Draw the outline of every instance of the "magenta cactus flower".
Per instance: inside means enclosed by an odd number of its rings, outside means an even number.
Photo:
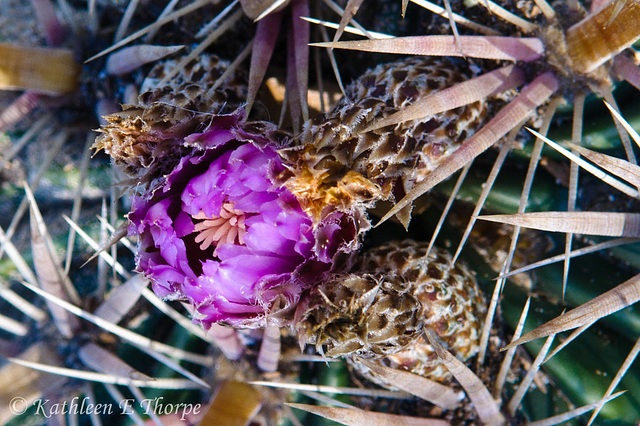
[[[185,299],[195,307],[196,319],[207,328],[211,323],[222,322],[236,326],[255,327],[263,326],[267,313],[275,321],[285,322],[285,314],[294,308],[302,291],[310,286],[326,272],[340,268],[358,246],[359,222],[355,216],[338,210],[316,222],[304,211],[296,197],[278,181],[286,170],[273,138],[274,130],[269,124],[254,126],[255,134],[243,127],[243,112],[233,114],[218,116],[205,132],[190,135],[175,144],[191,149],[167,175],[157,180],[151,188],[133,199],[128,233],[139,237],[136,259],[138,267],[151,281],[156,294],[167,299]]]

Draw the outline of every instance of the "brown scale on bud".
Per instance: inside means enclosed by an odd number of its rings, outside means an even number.
[[[421,333],[422,325],[418,319],[420,306],[418,300],[413,296],[411,283],[376,275],[362,274],[349,274],[312,289],[298,306],[295,323],[301,345],[308,343],[315,344],[319,352],[331,357],[357,355],[367,358],[392,354],[405,347]]]
[[[422,336],[425,329],[433,330],[445,347],[462,361],[467,361],[478,352],[482,321],[486,313],[486,304],[473,274],[461,263],[451,266],[452,256],[444,250],[433,248],[427,257],[425,243],[407,240],[390,243],[369,251],[361,258],[351,274],[338,277],[311,290],[299,305],[296,314],[296,327],[301,344],[313,343],[328,356],[347,356],[352,366],[366,377],[388,387],[388,383],[382,383],[358,362],[358,358],[369,358],[380,364],[409,371],[435,380],[446,381],[451,375],[439,361],[435,352]]]
[[[474,77],[474,74],[464,62],[445,58],[413,57],[379,66],[367,72],[346,88],[346,96],[329,113],[317,117],[305,123],[303,131],[296,141],[298,146],[283,151],[283,155],[293,164],[290,174],[284,178],[286,186],[301,200],[304,209],[316,218],[321,217],[327,207],[350,208],[354,203],[370,205],[380,200],[399,200],[481,126],[490,110],[487,102],[478,102],[420,120],[414,120],[365,132],[369,126],[426,96]]]
[[[237,108],[246,98],[246,79],[240,74],[234,73],[221,87],[211,88],[228,67],[229,63],[213,55],[204,54],[183,68],[167,84],[159,85],[163,78],[177,66],[178,60],[169,60],[158,63],[151,71],[143,82],[137,105],[123,105],[123,111],[106,116],[107,124],[99,130],[102,134],[98,137],[93,147],[96,151],[103,150],[119,164],[125,166],[127,172],[134,176],[153,175],[161,174],[165,162],[170,163],[181,154],[174,142],[198,131],[204,131],[211,115],[220,113],[222,109],[229,112]]]

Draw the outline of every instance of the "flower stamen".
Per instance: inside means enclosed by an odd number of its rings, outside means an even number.
[[[238,209],[234,209],[234,202],[227,202],[222,205],[219,217],[207,217],[203,211],[192,217],[195,219],[200,219],[203,221],[195,224],[195,230],[198,234],[195,238],[195,242],[200,243],[200,250],[206,250],[213,244],[215,244],[214,255],[216,255],[217,247],[222,244],[244,244],[243,238],[246,233],[245,218],[245,213]]]

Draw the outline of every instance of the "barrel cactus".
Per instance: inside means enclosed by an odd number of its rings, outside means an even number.
[[[14,75],[7,84],[26,93],[4,98],[0,124],[13,144],[37,137],[27,153],[3,157],[3,203],[16,218],[2,223],[2,249],[9,290],[3,289],[3,357],[3,377],[11,378],[1,399],[20,423],[20,408],[39,416],[37,400],[73,406],[74,400],[113,404],[133,400],[132,421],[214,421],[279,423],[303,413],[286,405],[340,421],[403,423],[425,418],[448,422],[521,423],[537,420],[583,422],[591,409],[594,421],[638,422],[637,315],[629,306],[637,301],[637,170],[634,145],[635,109],[640,72],[633,46],[637,39],[637,3],[626,1],[555,4],[527,1],[502,5],[451,1],[440,6],[425,2],[345,1],[331,8],[305,0],[213,4],[206,1],[136,9],[136,3],[72,4],[59,14],[48,0],[36,8],[49,48],[30,49],[46,43],[13,23],[2,26],[5,56],[34,70],[24,82]],[[360,409],[311,406],[306,396],[278,388],[356,393],[348,401]],[[308,61],[325,46],[333,66]],[[30,6],[15,1],[10,12],[36,17]],[[98,201],[105,194],[111,201],[110,225]],[[606,99],[615,115],[587,96],[591,92]],[[30,213],[31,229],[18,226],[26,205]],[[344,93],[332,88],[333,74],[342,74]],[[573,329],[573,334],[554,346],[552,335]],[[124,421],[125,416],[99,413],[105,422]],[[56,222],[67,209],[72,232],[67,236],[67,222]],[[177,365],[170,357],[199,365],[198,369]],[[84,60],[97,55],[80,69],[72,50]],[[22,177],[30,181],[21,207]],[[339,28],[333,42],[325,33],[330,26]],[[85,20],[62,19],[80,12]],[[568,150],[553,143],[571,140]],[[107,119],[99,126],[93,110]],[[89,412],[70,414],[87,421]],[[308,41],[324,42],[308,51]]]

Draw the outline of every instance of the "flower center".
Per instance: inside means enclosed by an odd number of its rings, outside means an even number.
[[[213,254],[216,256],[217,247],[221,244],[244,244],[243,238],[246,233],[245,218],[245,213],[238,209],[234,209],[234,202],[225,202],[222,206],[219,217],[207,217],[202,211],[192,217],[195,219],[202,219],[202,222],[195,224],[195,230],[198,234],[195,238],[195,242],[200,244],[200,250],[207,250],[213,243],[216,247]]]

